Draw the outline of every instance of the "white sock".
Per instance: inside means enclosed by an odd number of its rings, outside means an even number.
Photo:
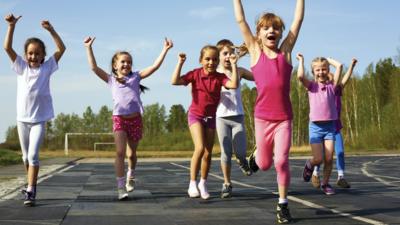
[[[288,199],[286,198],[279,198],[278,204],[287,204],[288,203]]]

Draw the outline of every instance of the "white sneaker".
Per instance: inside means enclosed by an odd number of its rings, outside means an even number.
[[[196,198],[200,197],[200,194],[198,188],[197,189],[196,185],[189,185],[188,192],[189,197],[192,198]]]
[[[127,178],[125,188],[126,186],[126,191],[128,192],[132,192],[135,188],[135,179],[133,178]]]
[[[123,188],[118,188],[118,200],[124,200],[128,198],[128,194],[126,190]]]
[[[199,182],[198,187],[198,188],[200,192],[201,198],[206,200],[210,198],[210,193],[209,195],[208,190],[206,186],[206,182]]]

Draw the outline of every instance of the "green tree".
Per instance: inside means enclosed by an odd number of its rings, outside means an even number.
[[[187,122],[186,118],[187,116],[184,108],[182,105],[178,104],[179,105],[172,105],[169,111],[169,115],[167,120],[166,123],[166,127],[169,132],[182,131],[187,129]]]

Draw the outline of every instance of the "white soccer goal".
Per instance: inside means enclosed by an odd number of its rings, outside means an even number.
[[[113,135],[113,133],[66,133],[65,136],[65,155],[68,155],[69,154],[69,150],[68,139],[70,136],[98,136]]]

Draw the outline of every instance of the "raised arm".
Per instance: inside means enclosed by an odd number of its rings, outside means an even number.
[[[241,0],[233,0],[234,11],[235,17],[240,29],[246,46],[253,61],[253,57],[258,59],[257,54],[258,52],[258,55],[261,51],[258,45],[256,38],[254,37],[248,24],[246,21],[244,12]]]
[[[289,32],[286,37],[284,41],[282,43],[280,50],[285,53],[286,59],[290,64],[291,62],[291,53],[297,40],[300,29],[303,21],[304,15],[305,4],[305,0],[297,0],[294,16],[294,19],[291,25]]]
[[[327,58],[328,61],[330,65],[334,66],[336,70],[333,77],[333,81],[334,85],[337,85],[341,74],[342,72],[343,65],[339,62],[331,58]]]
[[[304,87],[308,88],[310,83],[310,81],[305,77],[304,66],[304,58],[302,54],[298,53],[296,58],[298,59],[299,63],[297,74],[297,76],[298,80],[302,83]]]
[[[172,85],[184,85],[184,82],[182,78],[181,80],[181,70],[184,63],[186,59],[186,54],[184,53],[180,53],[178,56],[178,62],[172,75],[171,82]]]
[[[173,47],[173,43],[172,40],[167,40],[169,39],[165,38],[164,45],[162,50],[160,54],[153,64],[153,65],[146,68],[140,71],[140,75],[142,79],[143,79],[149,76],[155,72],[161,65],[169,49]]]
[[[340,84],[344,87],[348,81],[351,76],[353,72],[353,70],[357,62],[357,59],[355,58],[353,58],[349,67],[346,73],[343,77]]]
[[[86,49],[89,66],[90,66],[92,71],[100,78],[107,83],[108,81],[108,74],[103,70],[97,66],[96,60],[93,53],[92,46],[93,43],[95,39],[95,37],[88,37],[86,38],[85,38],[84,42]]]
[[[238,69],[238,74],[240,78],[243,78],[250,81],[254,81],[254,77],[251,71],[248,70],[244,68],[240,67]]]
[[[53,26],[51,25],[49,21],[45,20],[41,22],[42,27],[48,31],[51,35],[56,45],[56,50],[54,54],[54,55],[56,62],[58,62],[64,53],[66,48],[62,40],[58,34],[55,30]]]
[[[9,15],[5,16],[5,19],[8,23],[8,28],[5,39],[4,44],[4,48],[6,52],[13,63],[16,59],[17,55],[15,51],[12,47],[14,30],[15,30],[15,26],[18,21],[22,16],[14,17],[13,13]]]
[[[238,58],[237,55],[233,54],[231,55],[230,56],[229,61],[230,61],[232,69],[232,75],[228,81],[226,82],[224,86],[227,88],[231,89],[235,89],[238,87],[239,83],[238,70],[237,66],[237,62]]]

